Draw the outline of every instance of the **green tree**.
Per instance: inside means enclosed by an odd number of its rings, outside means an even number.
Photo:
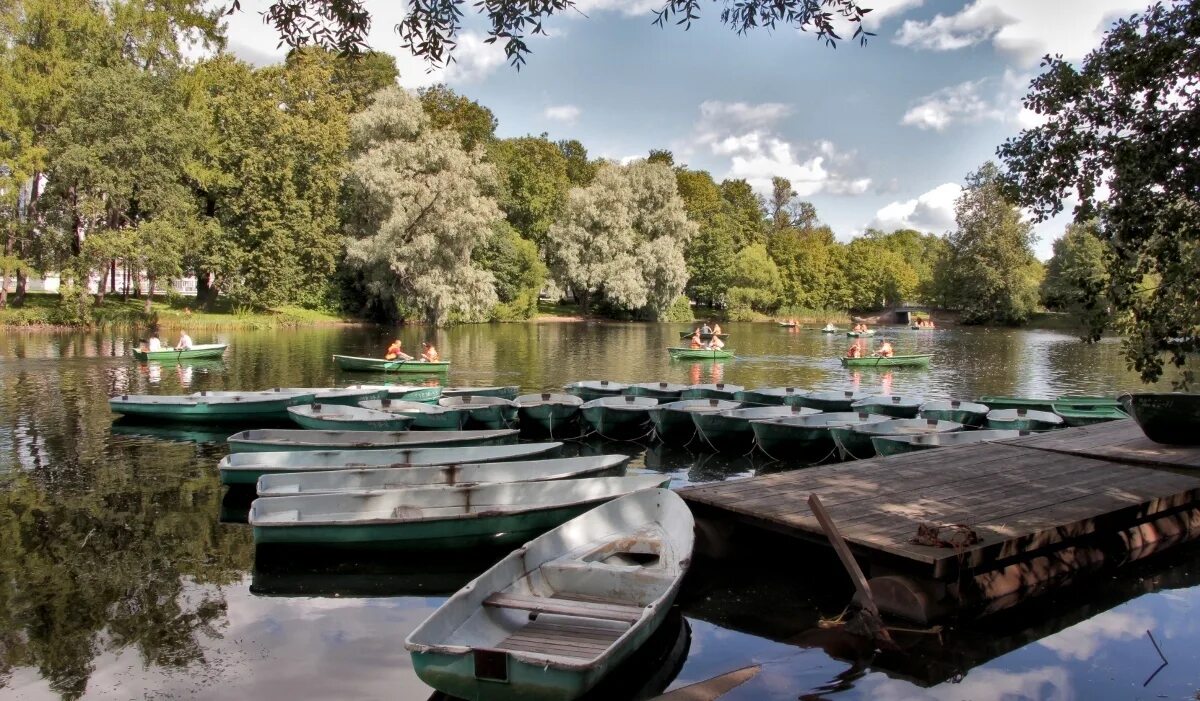
[[[460,135],[463,148],[469,151],[477,146],[487,146],[495,137],[495,131],[498,123],[491,110],[468,98],[455,92],[444,84],[439,84],[418,90],[418,97],[433,129],[448,129]]]
[[[720,185],[721,193],[726,205],[726,210],[738,232],[736,244],[739,249],[757,243],[765,242],[766,223],[764,219],[764,204],[761,197],[755,193],[747,181],[743,179],[723,180]]]
[[[846,247],[839,266],[844,300],[851,309],[877,309],[900,304],[912,297],[920,284],[918,275],[899,250],[887,239],[865,236],[854,239]]]
[[[485,244],[475,249],[472,255],[482,268],[492,273],[495,278],[495,286],[498,303],[493,312],[494,317],[502,321],[528,319],[536,315],[539,294],[545,283],[547,272],[546,266],[541,260],[537,246],[532,241],[523,238],[505,221],[498,221],[493,226],[493,235]]]
[[[301,56],[311,61],[320,61],[328,64],[331,70],[332,85],[346,96],[351,112],[359,112],[367,106],[371,95],[384,88],[397,84],[399,73],[393,55],[377,51],[368,51],[356,54],[340,55],[319,47],[312,46],[290,50],[285,63],[291,68]]]
[[[1065,234],[1053,243],[1053,255],[1046,267],[1046,275],[1040,290],[1042,303],[1049,308],[1073,313],[1090,322],[1095,315],[1106,315],[1108,308],[1106,293],[1109,285],[1109,277],[1106,258],[1108,249],[1100,237],[1098,221],[1092,220],[1084,223],[1073,223],[1067,227]]]
[[[916,284],[903,291],[904,297],[897,302],[917,302],[925,304],[935,304],[937,300],[937,290],[934,277],[935,264],[945,253],[946,241],[944,237],[932,234],[926,234],[910,229],[902,229],[887,233],[869,228],[864,237],[879,241],[884,247],[897,253],[916,276]]]
[[[674,175],[667,166],[640,161],[626,166],[612,164],[601,166],[591,186],[571,190],[562,216],[549,232],[547,253],[551,269],[559,284],[572,290],[586,314],[597,297],[618,310],[637,313],[654,318],[668,309],[682,291],[687,281],[687,270],[683,252],[697,225],[688,220],[684,203],[677,193]]]
[[[594,177],[598,166],[597,162],[589,161],[587,149],[579,140],[561,140],[556,143],[567,162],[567,174],[572,186],[576,187],[589,185]]]
[[[1155,3],[1144,12],[1116,22],[1096,48],[1077,67],[1060,58],[1046,58],[1042,74],[1033,81],[1024,105],[1044,118],[1044,124],[1024,131],[998,149],[1020,203],[1044,218],[1060,211],[1069,197],[1077,197],[1076,222],[1099,216],[1098,233],[1107,248],[1108,286],[1087,291],[1095,308],[1110,303],[1115,314],[1092,316],[1090,338],[1096,340],[1107,325],[1119,320],[1126,335],[1124,354],[1146,382],[1160,378],[1165,360],[1184,368],[1183,384],[1194,382],[1194,368],[1187,365],[1200,351],[1200,312],[1195,303],[1195,271],[1200,269],[1200,204],[1196,195],[1200,171],[1194,155],[1200,144],[1200,126],[1194,117],[1200,109],[1200,97],[1194,89],[1195,76],[1200,72],[1200,5],[1187,3]]]
[[[775,263],[779,266],[782,282],[781,296],[786,304],[816,309],[831,307],[831,286],[840,271],[833,257],[833,250],[837,247],[832,230],[824,225],[809,229],[787,226],[772,233],[767,242],[767,249]]]
[[[697,234],[691,239],[685,251],[689,277],[688,290],[691,296],[712,306],[722,301],[727,294],[733,269],[738,233],[719,188],[707,171],[696,171],[681,167],[675,170],[677,189],[684,203],[689,219],[698,226]]]
[[[765,245],[756,244],[738,251],[733,262],[729,294],[731,316],[744,317],[746,309],[757,312],[769,312],[778,307],[782,283],[778,267],[768,254]]]
[[[568,163],[561,150],[544,136],[527,136],[518,138],[498,140],[492,143],[489,149],[489,159],[495,164],[501,184],[499,202],[509,222],[521,235],[534,241],[543,249],[546,245],[546,234],[561,211],[571,184],[568,174]]]
[[[417,97],[399,88],[387,88],[376,95],[371,106],[353,118],[351,183],[352,199],[361,215],[350,229],[355,237],[348,250],[349,261],[365,273],[370,292],[399,317],[417,317],[439,326],[453,320],[482,320],[497,303],[495,276],[476,262],[474,252],[493,236],[492,226],[501,216],[500,208],[488,194],[495,186],[495,169],[483,160],[483,149],[463,150],[457,132],[433,128]]]
[[[1017,207],[1007,198],[996,164],[989,162],[967,177],[967,186],[956,204],[957,230],[950,235],[945,255],[938,266],[939,287],[949,291],[948,300],[953,307],[960,309],[964,323],[983,323],[991,321],[1009,324],[1022,324],[1037,307],[1041,268],[1031,252],[1034,239],[1031,225],[1023,220]]]

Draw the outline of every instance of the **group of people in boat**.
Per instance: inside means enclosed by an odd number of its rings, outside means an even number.
[[[401,340],[395,337],[386,350],[384,359],[389,361],[396,360],[413,361],[414,357],[404,352]],[[422,350],[418,360],[421,362],[440,362],[440,355],[434,345],[429,340],[422,343]]]
[[[690,344],[690,349],[699,349],[718,350],[724,347],[724,343],[719,336],[719,331],[708,332],[711,334],[707,342],[702,341],[703,329],[708,327],[706,326],[700,329],[696,329],[691,337]],[[718,329],[721,327],[717,326],[714,328]]]
[[[866,323],[856,323],[851,331],[858,333],[866,333],[869,329]]]
[[[715,322],[711,328],[707,322],[702,322],[702,325],[694,330],[693,335],[698,333],[702,336],[717,335],[723,333],[719,324]]]
[[[894,350],[892,344],[885,340],[876,351],[871,354],[872,357],[880,357],[889,358],[894,357]],[[854,343],[847,349],[846,358],[857,358],[864,357],[864,350],[859,343]]]
[[[169,348],[165,347],[159,336],[157,329],[151,331],[150,338],[140,341],[140,349],[144,352],[156,352],[166,350],[184,351],[192,348],[194,344],[191,338],[186,331],[181,330],[179,339],[174,348]]]
[[[935,328],[934,322],[930,319],[918,319],[913,322],[912,326],[915,328],[930,329]]]

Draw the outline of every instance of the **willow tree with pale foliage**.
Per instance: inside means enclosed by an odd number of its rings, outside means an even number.
[[[395,86],[375,93],[372,105],[353,118],[351,125],[351,233],[355,238],[348,247],[348,260],[362,271],[369,291],[403,318],[419,317],[432,324],[483,319],[497,302],[494,275],[472,262],[472,253],[492,237],[492,224],[503,216],[491,194],[496,186],[494,168],[485,162],[482,147],[464,151],[458,133],[432,128],[417,96]]]
[[[601,167],[590,186],[571,190],[564,211],[549,233],[546,252],[553,274],[560,285],[573,290],[585,314],[595,300],[602,300],[614,308],[656,318],[679,296],[688,280],[684,249],[698,227],[688,219],[684,203],[677,192],[675,175],[667,165],[639,161],[625,166],[610,164]]]

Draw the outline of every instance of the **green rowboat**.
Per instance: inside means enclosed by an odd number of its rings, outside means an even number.
[[[751,422],[758,447],[769,456],[778,459],[786,459],[794,457],[807,457],[827,453],[835,448],[830,431],[833,427],[858,425],[888,421],[890,417],[854,412],[830,412],[797,417],[785,417]]]
[[[428,362],[417,360],[394,360],[390,361],[378,358],[360,357],[334,354],[332,358],[338,368],[344,371],[355,371],[389,373],[421,374],[444,373],[449,371],[450,361]]]
[[[657,405],[648,411],[658,439],[666,443],[682,444],[688,442],[696,433],[696,427],[691,415],[695,413],[714,413],[741,408],[741,403],[713,398],[703,399],[684,400]]]
[[[209,359],[221,358],[227,348],[227,344],[200,344],[186,350],[178,350],[168,349],[156,351],[145,351],[134,348],[133,355],[138,361],[147,361],[152,360],[166,362],[170,362],[182,360]]]
[[[659,400],[652,397],[625,395],[616,397],[603,397],[584,403],[581,408],[583,420],[590,428],[603,437],[620,439],[642,436],[647,432],[650,421],[648,411],[659,404]]]
[[[1061,416],[1068,427],[1076,427],[1116,420],[1129,419],[1129,415],[1117,407],[1097,404],[1078,404],[1067,402],[1056,402],[1052,404],[1053,412]]]
[[[491,397],[509,400],[514,400],[519,394],[519,387],[515,386],[492,386],[470,387],[446,387],[442,388],[442,396],[449,397],[462,396]]]
[[[382,387],[373,385],[353,385],[348,387],[338,388],[279,388],[283,391],[302,394],[312,394],[316,403],[327,405],[341,405],[351,407],[358,407],[359,402],[378,399],[388,396],[387,390]]]
[[[691,385],[681,392],[680,400],[699,399],[714,399],[733,400],[737,393],[744,391],[744,387],[722,383],[701,384]]]
[[[680,399],[680,394],[690,386],[686,385],[664,382],[657,382],[653,383],[641,383],[628,385],[624,390],[624,394],[635,396],[651,397],[659,400],[672,401]]]
[[[1049,399],[1003,396],[986,395],[979,398],[978,402],[987,406],[992,410],[1001,409],[1024,409],[1052,413],[1052,406],[1055,400]]]
[[[877,454],[871,438],[878,436],[889,436],[951,433],[963,430],[963,425],[959,423],[932,419],[894,419],[886,421],[862,425],[833,427],[830,432],[843,458],[862,459],[873,457]]]
[[[361,408],[408,417],[412,422],[410,428],[426,430],[461,430],[464,426],[466,415],[422,402],[390,399],[364,401],[360,403]]]
[[[1044,431],[1062,427],[1065,425],[1063,418],[1056,414],[1051,412],[1019,408],[1017,409],[994,409],[987,414],[987,427],[991,429],[1002,429],[1036,431]]]
[[[386,431],[406,431],[414,420],[410,417],[387,412],[335,404],[314,403],[289,407],[288,412],[293,422],[305,429],[320,430]]]
[[[252,503],[248,518],[256,545],[282,544],[358,548],[378,548],[425,551],[516,546],[611,499],[641,490],[666,486],[671,478],[658,475],[627,477],[608,477],[573,480],[423,487],[378,491],[365,494],[332,494],[259,498]]]
[[[729,447],[744,450],[754,443],[754,431],[751,422],[769,419],[806,416],[818,413],[815,409],[796,406],[776,406],[757,406],[728,410],[715,413],[692,413],[692,420],[701,439],[707,444],[718,449]]]
[[[817,391],[805,394],[797,398],[797,403],[801,406],[813,408],[823,412],[848,412],[856,415],[859,412],[851,412],[851,406],[855,402],[872,396],[864,392],[854,391]]]
[[[868,330],[863,332],[851,331],[846,332],[847,337],[867,337],[876,335],[876,330]]]
[[[525,459],[555,451],[564,444],[557,442],[545,442],[502,445],[417,448],[366,451],[356,450],[295,451],[276,452],[233,453],[222,458],[218,464],[221,483],[229,485],[255,485],[262,475],[367,468],[402,468],[418,466],[471,464]]]
[[[711,334],[700,333],[700,337],[702,341],[709,341],[714,335],[722,340],[728,338],[729,334],[727,333]],[[685,340],[695,336],[695,331],[686,331],[684,332],[679,332],[679,340]]]
[[[212,393],[202,392],[184,396],[172,395],[119,395],[109,399],[110,408],[114,413],[149,421],[171,421],[197,423],[223,423],[271,420],[285,420],[289,418],[288,407],[313,402],[314,394],[296,394],[285,392],[265,391],[238,393]]]
[[[571,394],[546,392],[535,394],[520,395],[513,400],[517,406],[518,418],[522,429],[537,428],[551,435],[557,432],[574,432],[577,428],[581,405],[585,402],[581,398]]]
[[[1175,445],[1196,445],[1200,443],[1200,394],[1180,393],[1133,393],[1121,396],[1122,403],[1150,440],[1159,443]]]
[[[986,416],[990,409],[987,405],[953,399],[947,400],[934,400],[923,403],[920,408],[919,416],[923,418],[957,422],[965,426],[976,427],[983,426],[986,422]]]
[[[899,418],[909,419],[916,418],[920,410],[921,400],[916,398],[893,395],[868,397],[854,402],[851,406],[851,411],[863,412]]]
[[[437,404],[444,409],[465,414],[468,418],[465,425],[491,429],[509,428],[515,424],[518,416],[517,406],[513,401],[491,396],[461,395],[457,396],[444,396]]]
[[[668,347],[668,351],[672,360],[712,360],[729,359],[734,357],[734,351],[731,349],[695,349],[684,347]]]
[[[876,452],[881,456],[888,456],[942,447],[951,447],[976,443],[1006,440],[1030,434],[1028,432],[1015,430],[989,430],[985,429],[945,433],[937,433],[910,435],[884,436],[873,436],[871,440]]]
[[[518,432],[514,429],[466,431],[404,431],[386,432],[364,431],[325,431],[278,429],[244,430],[229,437],[227,441],[231,452],[255,452],[341,450],[381,450],[400,449],[409,447],[475,445],[486,444],[515,439]]]
[[[621,395],[628,385],[605,380],[597,381],[579,381],[568,384],[564,388],[567,393],[580,397],[586,402],[603,397]]]
[[[753,390],[744,390],[734,393],[733,400],[748,404],[773,405],[789,405],[800,406],[800,398],[808,392],[792,387],[778,387],[776,388],[761,388]]]
[[[874,356],[856,357],[841,357],[841,366],[854,368],[869,367],[928,367],[932,354],[915,354],[913,355],[895,355],[890,357]]]

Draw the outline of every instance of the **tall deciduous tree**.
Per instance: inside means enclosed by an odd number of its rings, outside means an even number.
[[[626,166],[610,164],[600,167],[591,186],[571,190],[561,219],[550,230],[547,251],[552,271],[560,284],[573,290],[586,312],[597,297],[617,309],[656,317],[669,307],[687,283],[687,270],[683,252],[688,240],[695,234],[696,225],[688,220],[683,201],[677,194],[675,176],[667,166],[640,161]]]
[[[417,97],[399,88],[389,88],[377,93],[371,106],[352,119],[352,148],[351,187],[360,217],[352,226],[356,240],[348,247],[349,260],[365,272],[370,290],[400,317],[418,317],[435,324],[484,318],[497,302],[494,276],[473,260],[476,249],[486,244],[493,235],[492,225],[501,217],[501,210],[487,193],[495,187],[495,169],[485,161],[483,149],[463,150],[458,133],[432,127]]]
[[[1007,197],[996,164],[989,162],[967,177],[967,186],[956,204],[957,230],[949,236],[947,253],[938,266],[939,285],[950,292],[949,303],[962,311],[964,323],[979,323],[991,321],[1013,324],[1023,323],[1036,308],[1038,300],[1037,289],[1041,279],[1041,266],[1032,254],[1033,235],[1031,225],[1022,220],[1019,210]]]
[[[546,234],[561,211],[571,184],[568,174],[568,163],[561,150],[545,137],[526,136],[495,141],[488,148],[489,158],[496,166],[500,183],[499,202],[510,224],[523,236],[534,241],[543,249],[547,246]]]
[[[478,145],[486,147],[495,137],[495,130],[498,123],[491,110],[460,94],[443,84],[438,84],[418,91],[419,98],[432,128],[452,130],[460,135],[464,149],[469,150]]]
[[[1025,101],[1025,106],[1042,116],[1046,123],[1023,132],[999,148],[1020,202],[1043,218],[1061,210],[1067,197],[1077,197],[1076,220],[1100,216],[1099,235],[1109,249],[1107,257],[1110,282],[1103,294],[1110,298],[1118,319],[1128,319],[1125,354],[1146,382],[1160,378],[1166,356],[1175,366],[1184,366],[1200,352],[1200,311],[1195,302],[1195,273],[1200,267],[1200,167],[1196,159],[1200,138],[1200,7],[1193,2],[1159,3],[1112,26],[1098,47],[1077,67],[1060,58],[1047,58]],[[1090,337],[1097,339],[1110,319],[1096,315]],[[1185,368],[1184,383],[1194,381],[1194,368]],[[1103,291],[1089,293],[1098,300]]]
[[[1096,315],[1106,316],[1108,309],[1106,292],[1110,283],[1106,258],[1108,249],[1099,236],[1099,223],[1095,220],[1082,223],[1073,223],[1067,227],[1065,234],[1053,243],[1053,255],[1046,267],[1046,276],[1041,286],[1041,297],[1043,304],[1049,308],[1074,313],[1091,322]],[[1108,321],[1102,318],[1095,321]]]

